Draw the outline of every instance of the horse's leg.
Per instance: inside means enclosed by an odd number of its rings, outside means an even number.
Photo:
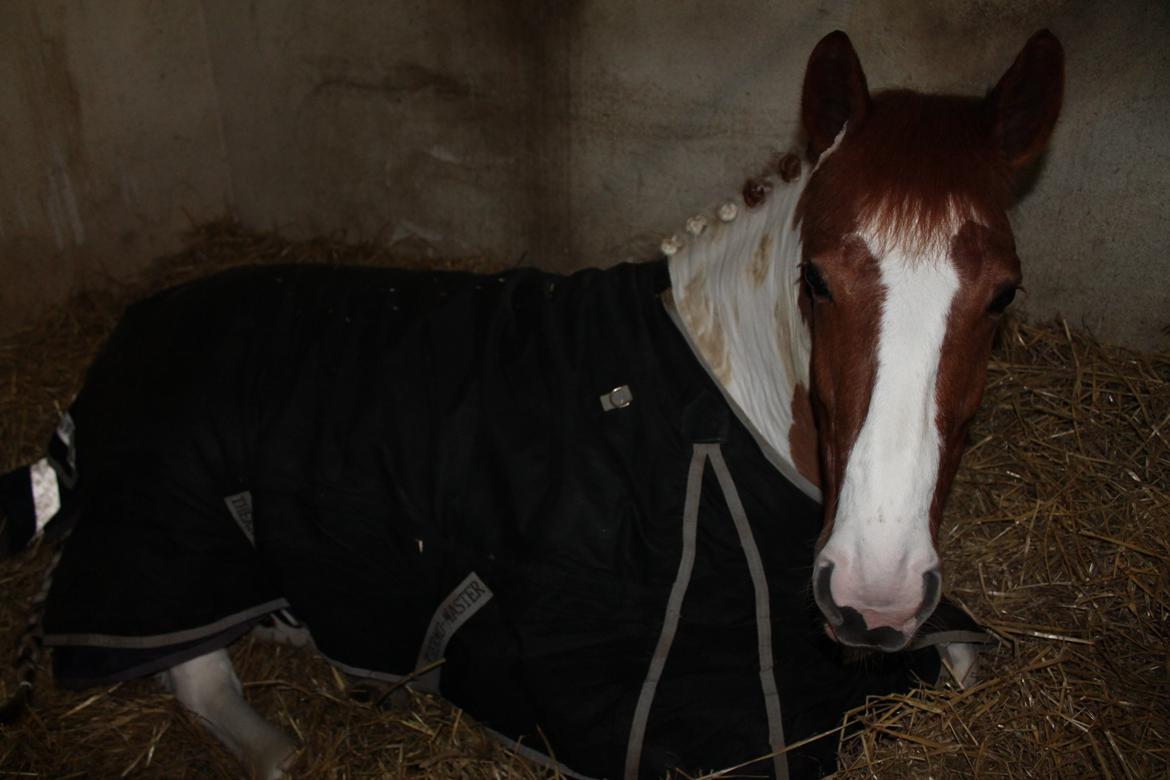
[[[242,688],[225,649],[220,649],[174,666],[162,675],[164,684],[187,709],[198,715],[217,738],[250,769],[253,777],[259,780],[277,780],[292,762],[298,747],[292,739],[264,719],[249,706],[242,696]]]
[[[961,690],[975,685],[978,681],[978,646],[970,643],[954,642],[939,645],[938,649],[944,666]]]

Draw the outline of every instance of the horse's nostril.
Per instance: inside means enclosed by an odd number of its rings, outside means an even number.
[[[834,566],[832,563],[826,563],[817,571],[813,585],[814,597],[818,606],[833,627],[840,627],[844,622],[844,616],[833,600],[831,592],[831,579]]]
[[[937,567],[926,571],[923,575],[923,600],[915,615],[916,622],[920,625],[933,613],[941,598],[941,575]]]
[[[870,648],[890,652],[899,650],[906,646],[917,627],[922,625],[936,608],[941,596],[941,574],[937,566],[922,573],[921,600],[916,608],[876,608],[837,603],[831,589],[834,567],[833,563],[827,562],[817,566],[813,579],[814,597],[830,628],[830,636],[845,645]]]

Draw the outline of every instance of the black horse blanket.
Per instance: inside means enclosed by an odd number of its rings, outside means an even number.
[[[844,709],[938,674],[938,657],[930,648],[849,665],[822,632],[809,591],[809,570],[822,513],[734,412],[695,354],[662,299],[670,284],[664,260],[562,277],[525,269],[494,276],[315,266],[240,269],[172,289],[131,307],[94,364],[50,451],[65,520],[74,526],[55,576],[43,625],[59,679],[80,686],[149,673],[233,640],[269,612],[288,607],[309,627],[319,651],[346,671],[436,689],[495,731],[534,749],[552,748],[559,762],[580,775],[660,777],[669,770],[716,769],[754,759],[838,725]],[[814,777],[834,768],[835,735],[752,765],[754,773]],[[16,519],[32,512],[27,475],[7,480],[7,515]]]

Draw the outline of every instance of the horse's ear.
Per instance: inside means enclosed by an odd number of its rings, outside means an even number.
[[[1064,52],[1059,40],[1049,30],[1041,30],[1030,38],[1010,68],[987,97],[986,102],[991,115],[993,140],[1012,169],[1019,169],[1037,158],[1046,145],[1061,108],[1064,84]]]
[[[810,56],[803,85],[801,108],[803,125],[808,138],[810,159],[816,160],[831,145],[846,122],[854,126],[864,117],[869,105],[869,96],[866,79],[857,55],[847,35],[839,30],[826,35],[816,46]]]

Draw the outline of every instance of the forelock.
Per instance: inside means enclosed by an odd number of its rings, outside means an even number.
[[[876,95],[869,113],[858,126],[849,128],[841,144],[819,165],[804,192],[797,213],[806,250],[815,253],[823,249],[819,244],[863,231],[874,250],[884,254],[896,248],[911,257],[934,255],[943,250],[962,223],[969,220],[988,224],[997,222],[1011,200],[1010,172],[991,143],[981,102],[972,98],[929,96],[900,91]]]

